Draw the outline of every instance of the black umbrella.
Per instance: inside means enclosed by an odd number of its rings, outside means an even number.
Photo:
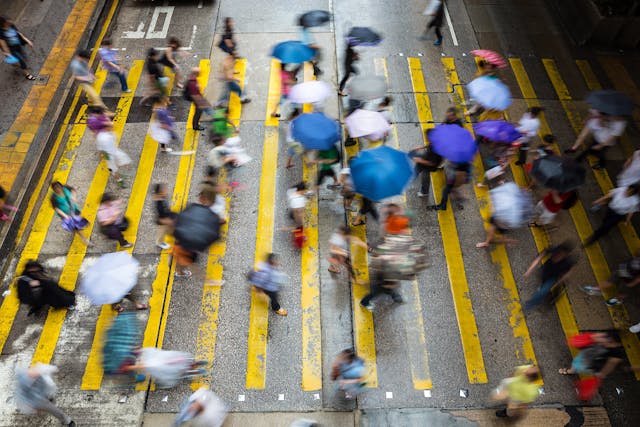
[[[349,32],[346,37],[349,44],[353,46],[376,46],[382,41],[382,37],[371,29],[367,27],[353,27]]]
[[[533,163],[531,171],[532,176],[543,186],[561,192],[565,192],[576,189],[584,183],[585,179],[585,169],[571,158],[551,155],[536,159]]]
[[[188,250],[195,251],[203,251],[219,238],[220,220],[218,216],[205,206],[197,204],[193,204],[189,206],[178,215],[175,226],[174,235],[179,245]]]
[[[327,23],[331,20],[331,16],[329,12],[321,10],[314,10],[305,13],[298,18],[298,25],[306,28],[313,27],[321,26]]]
[[[619,92],[612,90],[600,90],[589,93],[586,100],[593,108],[603,113],[611,115],[630,115],[634,107],[633,102],[625,95]]]

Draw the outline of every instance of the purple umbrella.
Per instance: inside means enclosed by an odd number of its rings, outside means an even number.
[[[477,123],[473,125],[476,134],[497,142],[507,143],[511,143],[519,139],[522,135],[515,127],[513,124],[502,120],[488,120]]]
[[[454,124],[445,124],[437,126],[428,132],[428,138],[433,148],[436,153],[453,162],[458,163],[467,163],[472,161],[478,149],[476,142],[470,132],[462,127]]]

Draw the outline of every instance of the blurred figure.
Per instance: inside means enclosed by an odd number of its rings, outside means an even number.
[[[217,108],[213,110],[212,115],[211,140],[215,144],[217,140],[222,140],[222,144],[228,138],[239,131],[238,127],[229,119],[229,108]]]
[[[530,365],[521,365],[516,368],[514,373],[511,377],[503,379],[498,387],[493,391],[491,396],[492,400],[507,404],[506,408],[495,412],[497,417],[520,417],[524,415],[529,405],[537,399],[540,393],[540,387],[536,383],[540,378],[540,372],[537,366]]]
[[[93,87],[93,83],[95,80],[95,76],[89,68],[88,62],[91,57],[91,53],[87,50],[79,50],[70,64],[70,67],[73,78],[80,86],[84,92],[90,107],[99,107],[108,112],[109,111],[102,99],[95,89]],[[110,111],[108,115],[113,115]]]
[[[271,253],[267,255],[265,262],[260,262],[257,267],[257,270],[252,270],[249,275],[249,282],[259,291],[267,295],[270,300],[271,307],[274,312],[279,315],[284,316],[288,314],[287,310],[281,307],[278,298],[278,292],[285,275],[278,270],[279,262],[276,254]]]
[[[293,161],[294,156],[300,155],[304,152],[304,148],[302,144],[294,139],[293,134],[293,128],[292,126],[293,122],[302,112],[300,108],[294,108],[291,113],[288,119],[288,124],[286,134],[286,140],[288,147],[288,155],[286,164],[285,168],[289,169],[294,166]]]
[[[536,213],[536,218],[533,222],[529,222],[529,226],[535,227],[548,225],[552,224],[558,213],[564,209],[568,209],[573,206],[577,200],[577,192],[573,190],[562,193],[555,190],[549,190],[545,196],[538,202],[535,209]]]
[[[174,78],[175,84],[177,88],[182,89],[184,85],[181,83],[182,77],[180,67],[177,61],[177,57],[180,53],[181,42],[175,37],[169,37],[168,42],[162,57],[158,61],[158,63],[170,68],[174,74]]]
[[[351,222],[351,226],[358,226],[366,224],[367,213],[370,213],[373,218],[378,222],[379,215],[376,209],[374,202],[362,196],[361,201],[361,207],[356,216]]]
[[[562,368],[558,370],[559,374],[564,375],[580,374],[581,375],[593,375],[601,380],[609,374],[621,363],[625,360],[625,353],[624,349],[616,337],[609,333],[590,333],[589,342],[584,343],[579,347],[581,350],[574,358],[570,368]]]
[[[338,389],[344,392],[345,398],[349,400],[355,399],[358,394],[362,392],[366,384],[367,370],[364,360],[356,355],[354,349],[344,349],[333,362],[331,370],[331,379],[338,382]]]
[[[303,227],[304,223],[304,211],[307,201],[306,192],[307,194],[307,185],[303,182],[301,182],[288,189],[286,193],[288,202],[289,216],[294,222],[297,227]]]
[[[435,172],[443,161],[442,157],[434,151],[430,145],[421,145],[409,151],[408,155],[416,163],[416,177],[420,176],[420,189],[417,193],[418,197],[429,197],[431,181],[431,172]]]
[[[356,62],[360,59],[359,55],[351,44],[347,43],[344,56],[344,76],[340,82],[338,92],[340,96],[346,96],[347,94],[344,89],[352,73],[353,74],[358,74],[358,71],[354,64]]]
[[[629,225],[633,214],[640,209],[640,197],[638,194],[640,190],[640,183],[626,187],[619,187],[612,190],[604,196],[596,200],[590,210],[593,212],[597,211],[602,206],[606,204],[607,208],[606,212],[601,224],[585,242],[584,246],[590,246],[606,234],[625,218],[626,224]]]
[[[349,211],[355,211],[358,209],[351,205],[356,195],[353,180],[351,176],[351,171],[349,166],[353,157],[351,157],[347,162],[347,167],[342,168],[339,174],[339,180],[341,187],[341,195],[343,199],[344,208]]]
[[[390,296],[394,302],[402,304],[404,300],[399,292],[400,284],[400,280],[389,280],[385,279],[384,265],[384,261],[381,260],[380,254],[375,254],[372,263],[377,264],[381,264],[380,268],[375,268],[373,274],[370,273],[372,277],[370,291],[360,302],[360,306],[372,312],[375,308],[373,301],[377,296],[384,293]]]
[[[340,184],[332,165],[340,164],[340,152],[336,145],[328,150],[319,150],[316,158],[314,162],[318,165],[318,173],[315,190],[317,191],[326,177],[331,177],[334,183],[326,185],[329,190],[335,190],[340,188]]]
[[[148,87],[145,96],[141,98],[140,105],[151,106],[150,101],[154,102],[164,96],[168,96],[167,87],[169,78],[164,76],[164,67],[160,62],[160,55],[159,51],[151,47],[147,52],[147,56],[145,64],[145,70],[147,71],[148,81]]]
[[[444,0],[430,0],[430,2],[426,9],[423,11],[423,15],[431,16],[431,18],[427,25],[424,33],[419,38],[419,40],[424,41],[429,40],[428,34],[431,28],[434,28],[436,40],[433,44],[435,46],[440,46],[443,40],[443,36],[441,30],[444,18]]]
[[[315,54],[313,59],[310,62],[312,63],[314,76],[318,77],[321,76],[324,72],[317,66],[322,57],[321,53],[321,49],[319,45],[314,42],[312,35],[308,28],[301,26],[300,29],[301,38],[301,42],[309,47],[314,50]]]
[[[385,119],[389,124],[393,124],[393,120],[391,108],[392,100],[393,99],[389,96],[385,96],[382,101],[378,104],[377,109],[378,112],[382,114]]]
[[[164,250],[170,249],[170,245],[164,241],[165,237],[172,234],[177,214],[170,209],[168,201],[168,189],[167,185],[163,183],[159,183],[154,186],[153,199],[156,210],[156,223],[158,226],[158,230],[156,236],[156,246]]]
[[[134,245],[124,238],[123,233],[128,227],[128,221],[124,216],[124,201],[118,198],[114,195],[110,193],[105,193],[102,198],[97,213],[97,221],[100,226],[100,231],[108,238],[112,240],[117,240],[122,248],[129,248]]]
[[[235,51],[223,59],[222,66],[222,72],[221,79],[224,83],[224,88],[221,96],[214,106],[219,107],[224,105],[228,106],[228,102],[231,92],[235,92],[238,96],[242,104],[251,102],[251,100],[244,95],[243,91],[239,84],[239,79],[235,77],[235,65],[237,57],[237,53]]]
[[[8,216],[7,211],[14,212],[18,210],[16,207],[5,203],[5,199],[7,195],[6,191],[0,186],[0,221],[9,221],[12,219]]]
[[[332,234],[329,240],[329,255],[328,259],[330,263],[328,270],[329,272],[337,274],[341,273],[343,267],[347,269],[352,282],[358,282],[351,263],[350,252],[350,245],[354,244],[368,250],[367,244],[357,237],[352,235],[349,227],[342,225]]]
[[[531,264],[525,273],[524,278],[529,277],[538,264],[541,264],[541,284],[531,298],[523,304],[523,309],[526,312],[536,307],[543,302],[554,286],[566,280],[575,266],[576,262],[571,255],[573,247],[567,242],[548,248],[538,255]]]
[[[53,308],[64,308],[70,310],[75,310],[75,293],[67,290],[60,287],[56,281],[46,274],[44,267],[38,262],[34,260],[28,260],[21,275],[18,279],[17,286],[18,298],[21,303],[26,304],[30,307],[28,315],[38,314],[42,307],[48,305]]]
[[[32,75],[28,66],[26,54],[22,46],[27,45],[33,48],[33,43],[20,32],[9,18],[0,15],[0,49],[6,57],[15,57],[27,80],[36,80],[35,76]]]
[[[449,194],[455,189],[468,182],[471,171],[471,163],[455,163],[447,161],[444,168],[446,183],[442,191],[440,203],[436,205],[429,206],[429,209],[434,210],[446,210],[449,197]],[[458,209],[463,209],[462,204],[458,204]]]
[[[194,104],[195,112],[192,121],[192,130],[202,131],[206,129],[198,123],[203,112],[213,117],[213,109],[207,99],[203,96],[198,81],[200,74],[200,68],[195,67],[190,70],[187,82],[187,86],[185,89],[185,97]]]
[[[523,115],[519,121],[516,129],[523,135],[517,142],[520,144],[519,149],[518,159],[516,163],[518,165],[523,165],[526,163],[531,141],[535,138],[540,127],[540,121],[539,116],[543,109],[542,107],[530,107]]]
[[[15,400],[17,408],[21,413],[29,415],[35,414],[38,412],[45,412],[57,417],[64,426],[75,427],[76,423],[53,403],[57,388],[51,376],[51,375],[59,371],[57,367],[52,365],[37,363],[29,368],[20,368],[16,369],[16,387]]]
[[[203,368],[208,362],[204,360],[196,360],[193,355],[185,352],[179,351],[166,350],[153,347],[146,347],[135,350],[137,358],[136,363],[127,367],[128,370],[135,370],[151,377],[159,388],[170,388],[175,387],[182,379],[191,379],[205,375],[207,371]]]
[[[111,39],[104,39],[101,44],[101,46],[98,51],[98,54],[101,60],[103,68],[109,73],[115,75],[119,80],[122,92],[127,93],[131,93],[131,91],[128,87],[124,67],[119,64],[116,56],[116,52],[113,48],[113,45]]]
[[[463,123],[461,119],[459,118],[458,114],[458,110],[454,107],[450,107],[446,110],[445,117],[443,124],[455,124],[462,127]]]
[[[605,155],[608,148],[615,145],[619,137],[624,133],[626,126],[626,121],[623,119],[592,110],[590,116],[587,120],[583,129],[574,143],[565,153],[575,153],[579,147],[583,144],[587,145],[584,151],[577,156],[575,160],[580,161],[589,155],[596,157],[599,161],[592,167],[599,170],[605,166]]]
[[[602,293],[608,294],[615,292],[614,296],[606,300],[606,304],[610,306],[621,304],[623,299],[627,297],[630,290],[640,284],[640,256],[633,256],[618,265],[609,278],[595,286],[581,286],[581,290],[590,295],[602,295]]]
[[[230,55],[234,53],[237,48],[237,44],[234,38],[234,23],[233,18],[227,16],[224,20],[224,32],[218,45],[219,48],[225,52]]]
[[[394,203],[389,203],[383,207],[382,211],[384,219],[383,222],[383,230],[385,235],[392,234],[410,234],[410,219],[403,208],[399,205]]]
[[[115,132],[114,132],[106,126],[105,129],[99,132],[96,137],[96,146],[103,156],[106,162],[107,166],[120,189],[125,187],[124,179],[119,171],[120,167],[130,164],[132,161],[130,157],[116,145],[117,139]]]
[[[617,181],[618,187],[625,187],[640,182],[640,150],[636,150],[630,158],[625,161],[623,169],[617,177]]]
[[[50,200],[54,210],[61,219],[63,229],[70,231],[77,235],[86,245],[91,246],[91,243],[80,231],[84,229],[89,225],[89,221],[81,216],[81,213],[76,200],[76,192],[74,188],[63,184],[58,181],[51,183],[52,192]]]
[[[281,63],[280,77],[281,83],[280,96],[279,101],[275,108],[275,110],[271,113],[271,117],[278,118],[280,117],[284,110],[284,106],[289,103],[288,96],[292,87],[296,84],[297,81],[296,76],[298,69],[288,70],[287,69],[288,64],[284,63]]]
[[[111,118],[107,115],[105,110],[98,106],[90,106],[87,110],[88,115],[87,120],[87,126],[96,138],[99,133],[104,131],[108,132],[113,130],[113,122]]]
[[[183,403],[179,411],[173,424],[173,427],[178,427],[190,421],[189,425],[195,427],[221,427],[226,417],[227,409],[224,403],[210,390],[205,387],[201,387],[188,397]]]
[[[175,140],[177,140],[178,136],[174,129],[174,119],[168,107],[169,101],[169,97],[161,97],[154,105],[152,118],[149,132],[152,138],[158,142],[160,146],[160,151],[165,153],[172,152],[173,148],[167,146]]]

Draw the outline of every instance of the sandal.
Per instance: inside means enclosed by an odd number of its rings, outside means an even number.
[[[351,226],[356,226],[365,225],[366,223],[366,218],[365,220],[359,219],[357,223],[354,221],[351,222]]]
[[[176,83],[176,87],[179,89],[183,89],[184,87],[185,86],[181,83]]]
[[[29,74],[24,77],[28,80],[36,80],[36,77],[31,74]]]
[[[562,375],[571,375],[572,373],[568,371],[570,370],[567,368],[560,368],[558,371],[559,374]]]
[[[332,273],[333,273],[337,274],[341,272],[342,271],[338,268],[332,268],[332,266],[329,266],[328,269],[329,272]]]
[[[145,310],[149,309],[149,308],[148,304],[144,304],[145,303],[141,304],[136,304],[136,310]]]
[[[118,304],[113,307],[113,309],[118,313],[122,313],[124,311],[124,307],[122,305]]]

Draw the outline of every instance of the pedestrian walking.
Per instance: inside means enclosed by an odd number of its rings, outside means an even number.
[[[132,162],[131,158],[123,151],[116,146],[116,134],[111,130],[103,130],[98,133],[96,137],[96,146],[98,150],[103,156],[106,162],[108,170],[110,171],[118,186],[121,188],[125,187],[124,179],[122,175],[119,171],[120,167],[128,165]]]
[[[376,209],[374,202],[367,198],[362,195],[361,202],[361,207],[356,216],[351,222],[351,226],[358,226],[366,224],[367,213],[371,215],[377,222],[379,219],[379,215]]]
[[[128,86],[124,67],[120,65],[116,55],[116,51],[113,49],[113,45],[111,39],[104,39],[101,44],[101,46],[98,51],[98,54],[101,60],[103,67],[108,73],[116,76],[119,80],[122,92],[127,93],[132,93]]]
[[[604,168],[606,159],[606,152],[608,148],[615,145],[619,137],[624,133],[626,126],[626,121],[620,117],[612,116],[592,110],[590,116],[575,142],[565,153],[575,153],[582,144],[586,144],[586,148],[575,159],[581,161],[589,155],[596,157],[598,162],[592,166],[596,169]]]
[[[167,87],[169,79],[164,76],[164,67],[160,60],[160,55],[159,51],[151,47],[147,52],[147,57],[145,63],[145,69],[147,73],[148,85],[145,96],[140,101],[140,105],[151,106],[150,101],[154,102],[163,97],[168,95]]]
[[[21,274],[18,278],[17,287],[18,298],[20,302],[29,306],[28,316],[33,314],[38,315],[41,309],[48,305],[53,308],[62,308],[70,310],[75,310],[76,298],[75,293],[60,287],[58,283],[46,273],[44,266],[35,260],[28,260]]]
[[[156,211],[156,224],[159,226],[156,234],[156,246],[164,250],[170,249],[171,246],[165,242],[165,236],[173,234],[173,230],[177,214],[170,209],[168,201],[168,188],[166,184],[162,183],[159,183],[154,186],[153,199]]]
[[[229,111],[228,107],[215,108],[210,116],[212,116],[211,133],[211,141],[215,144],[221,142],[223,145],[227,139],[235,132],[237,133],[240,129],[229,119]]]
[[[392,108],[391,103],[392,105],[393,100],[391,96],[385,96],[382,100],[378,105],[376,109],[385,119],[390,125],[393,124]]]
[[[172,152],[173,148],[169,147],[168,145],[179,138],[174,128],[174,118],[172,115],[168,106],[169,101],[168,97],[162,97],[154,104],[152,117],[149,131],[152,138],[157,141],[160,147],[160,151],[165,153]]]
[[[395,203],[390,203],[383,206],[382,213],[384,218],[383,223],[383,231],[384,235],[395,234],[410,234],[410,219],[403,207]]]
[[[59,181],[56,181],[51,184],[52,192],[50,199],[51,203],[56,214],[63,220],[61,224],[64,230],[70,231],[77,235],[87,246],[92,246],[92,243],[80,232],[89,225],[89,221],[81,216],[81,212],[78,206],[76,198],[77,193],[73,187],[63,184]]]
[[[0,221],[11,221],[11,217],[8,214],[8,212],[14,212],[18,210],[15,206],[10,205],[4,202],[7,196],[6,191],[0,185]]]
[[[615,295],[606,300],[606,304],[610,306],[621,304],[623,299],[627,297],[630,290],[640,284],[640,256],[634,256],[619,264],[608,279],[599,283],[598,286],[581,286],[581,290],[590,295],[601,295],[604,293],[607,295]]]
[[[462,127],[463,123],[461,119],[459,118],[458,114],[458,110],[454,107],[450,107],[446,109],[445,115],[444,124],[454,124]]]
[[[193,103],[195,111],[192,121],[192,128],[195,130],[202,131],[206,129],[198,123],[203,112],[211,116],[213,115],[213,109],[202,93],[198,81],[201,70],[197,66],[191,69],[184,91],[186,99]]]
[[[640,150],[636,150],[629,159],[626,160],[624,164],[623,169],[620,173],[617,178],[618,187],[625,187],[640,182]]]
[[[171,427],[178,427],[188,422],[190,426],[197,427],[221,427],[226,417],[227,409],[223,401],[219,398],[210,390],[203,386],[198,389],[183,402],[179,411]]]
[[[558,213],[562,210],[568,210],[577,202],[578,196],[575,190],[564,192],[559,192],[555,190],[549,190],[545,196],[538,202],[535,209],[536,215],[536,219],[528,224],[532,227],[544,226],[552,224]]]
[[[59,371],[56,366],[45,364],[38,362],[34,366],[27,368],[16,368],[16,388],[15,399],[16,405],[19,411],[24,414],[31,415],[40,412],[49,413],[58,419],[64,426],[75,427],[76,423],[65,413],[53,403],[57,388],[51,376]]]
[[[9,18],[0,15],[0,48],[7,59],[12,58],[14,63],[17,62],[23,72],[26,79],[29,80],[35,80],[36,78],[31,72],[27,63],[27,56],[22,46],[27,45],[33,48],[33,43],[20,32]]]
[[[337,274],[341,273],[343,267],[346,269],[352,282],[357,282],[356,274],[351,263],[350,250],[350,245],[354,244],[368,250],[367,244],[357,237],[351,234],[351,230],[348,226],[342,225],[332,234],[329,240],[329,254],[328,259],[330,264],[328,268],[329,272]]]
[[[347,94],[344,89],[352,73],[353,74],[358,74],[358,70],[353,64],[359,60],[359,54],[355,51],[354,46],[348,43],[345,50],[344,59],[344,76],[340,82],[338,92],[340,96],[346,96]]]
[[[304,151],[304,147],[300,142],[296,141],[293,135],[293,122],[303,111],[299,108],[293,108],[292,112],[288,119],[288,124],[286,132],[286,140],[288,147],[287,153],[288,155],[286,165],[286,169],[289,169],[294,166],[293,161],[294,156],[301,155]]]
[[[224,31],[220,41],[218,47],[225,52],[230,55],[234,53],[237,48],[237,44],[234,37],[234,33],[235,31],[233,18],[227,16],[224,21]]]
[[[271,117],[279,118],[284,110],[284,106],[288,103],[288,96],[290,92],[292,86],[296,84],[297,80],[295,76],[297,69],[291,70],[287,69],[288,64],[284,63],[281,63],[281,67],[280,74],[281,82],[280,97],[279,101],[271,115]]]
[[[625,352],[617,337],[610,333],[606,332],[599,333],[590,333],[587,339],[582,339],[579,345],[580,351],[574,358],[570,368],[560,368],[558,371],[560,375],[592,375],[597,378],[600,382],[616,368],[621,363],[625,360]]]
[[[307,46],[314,50],[315,54],[311,62],[313,69],[314,76],[318,77],[322,75],[323,71],[317,66],[322,57],[322,52],[320,46],[314,41],[311,33],[307,27],[301,26],[300,29],[301,39],[300,41]]]
[[[563,282],[569,277],[576,263],[571,254],[573,248],[567,241],[561,244],[547,248],[535,258],[527,270],[524,275],[525,278],[529,277],[537,266],[541,264],[541,284],[531,298],[524,303],[523,307],[524,311],[528,311],[536,307],[543,302],[547,295],[549,295],[554,286]]]
[[[134,245],[124,238],[123,233],[128,227],[129,224],[127,219],[124,215],[124,201],[118,198],[114,195],[110,193],[104,193],[97,212],[97,220],[102,233],[108,238],[112,240],[117,240],[122,248],[129,248]]]
[[[584,246],[590,246],[606,234],[621,221],[625,219],[628,226],[634,213],[640,209],[640,197],[638,194],[640,191],[640,183],[625,187],[619,187],[612,190],[604,196],[596,200],[590,210],[595,213],[602,206],[607,205],[607,209],[601,224],[585,242]]]
[[[429,206],[429,209],[434,210],[446,210],[449,196],[452,190],[454,190],[464,184],[468,183],[471,171],[471,163],[456,163],[449,161],[445,162],[444,170],[446,182],[445,187],[443,188],[439,204]],[[458,209],[463,209],[462,205],[458,203]]]
[[[497,388],[493,390],[491,396],[492,400],[506,404],[506,408],[495,411],[496,416],[501,418],[520,417],[525,414],[530,404],[534,402],[540,394],[540,387],[537,383],[540,378],[540,373],[539,368],[533,365],[522,365],[515,368],[514,374],[510,377],[503,379]]]
[[[111,118],[107,115],[105,110],[101,107],[97,106],[92,106],[87,109],[88,116],[87,119],[87,126],[96,138],[99,133],[105,131],[113,131],[113,122]]]
[[[100,96],[93,87],[93,83],[95,80],[95,75],[90,71],[88,63],[92,54],[87,50],[79,50],[71,61],[70,66],[73,77],[76,82],[78,82],[86,97],[90,107],[99,107],[106,111],[108,115],[113,115],[108,109]]]
[[[431,181],[431,173],[437,171],[443,160],[442,156],[441,156],[434,151],[430,145],[421,145],[409,151],[409,157],[416,163],[416,178],[420,176],[420,189],[417,193],[418,197],[429,197]]]
[[[246,104],[252,101],[244,95],[243,91],[239,84],[240,80],[235,75],[235,65],[237,57],[237,53],[235,51],[223,59],[222,64],[221,80],[223,81],[224,87],[221,95],[215,105],[217,107],[228,104],[229,97],[232,91],[237,94],[242,104]]]
[[[393,301],[400,304],[404,302],[404,300],[398,290],[399,290],[401,282],[398,280],[386,280],[384,277],[384,262],[379,254],[375,254],[372,260],[373,265],[380,265],[380,268],[376,268],[371,276],[372,276],[370,291],[360,302],[360,306],[372,312],[375,308],[373,300],[380,294],[385,294],[390,295]]]
[[[326,177],[331,177],[334,183],[326,185],[329,190],[335,190],[340,188],[340,184],[333,168],[333,166],[340,163],[340,154],[338,149],[335,145],[328,150],[319,150],[316,159],[312,162],[318,164],[318,175],[316,183],[316,190],[317,192]]]
[[[339,173],[339,180],[341,187],[341,195],[343,198],[343,204],[345,209],[349,211],[356,211],[357,209],[352,205],[356,195],[355,188],[351,174],[351,171],[349,166],[353,157],[351,157],[347,163],[347,167],[342,168]]]
[[[345,399],[350,400],[355,399],[357,395],[363,391],[366,385],[366,380],[368,372],[364,359],[356,355],[355,351],[350,348],[342,351],[337,357],[332,364],[331,373],[331,381],[337,381],[339,391],[344,392]]]
[[[178,89],[183,89],[181,69],[177,61],[177,58],[180,54],[181,43],[178,38],[174,37],[170,37],[168,40],[167,45],[163,54],[160,58],[158,62],[163,65],[170,68],[174,74],[174,78],[175,84]]]
[[[430,16],[431,18],[427,25],[424,33],[419,38],[419,40],[424,41],[430,40],[428,34],[432,27],[433,28],[436,36],[436,41],[432,44],[435,46],[440,46],[443,40],[443,36],[441,30],[444,18],[444,1],[440,0],[431,0],[427,7],[423,12],[423,15]]]
[[[537,134],[540,127],[540,121],[539,116],[543,109],[542,107],[531,107],[523,114],[518,123],[517,129],[523,136],[516,141],[519,143],[519,150],[518,159],[516,162],[517,165],[523,165],[526,163],[531,141]]]
[[[267,255],[265,262],[260,262],[257,267],[257,270],[250,272],[249,277],[249,281],[258,291],[262,292],[269,297],[272,310],[278,315],[285,316],[289,313],[281,307],[278,298],[278,291],[284,279],[284,275],[278,268],[279,264],[278,255],[271,253]]]

